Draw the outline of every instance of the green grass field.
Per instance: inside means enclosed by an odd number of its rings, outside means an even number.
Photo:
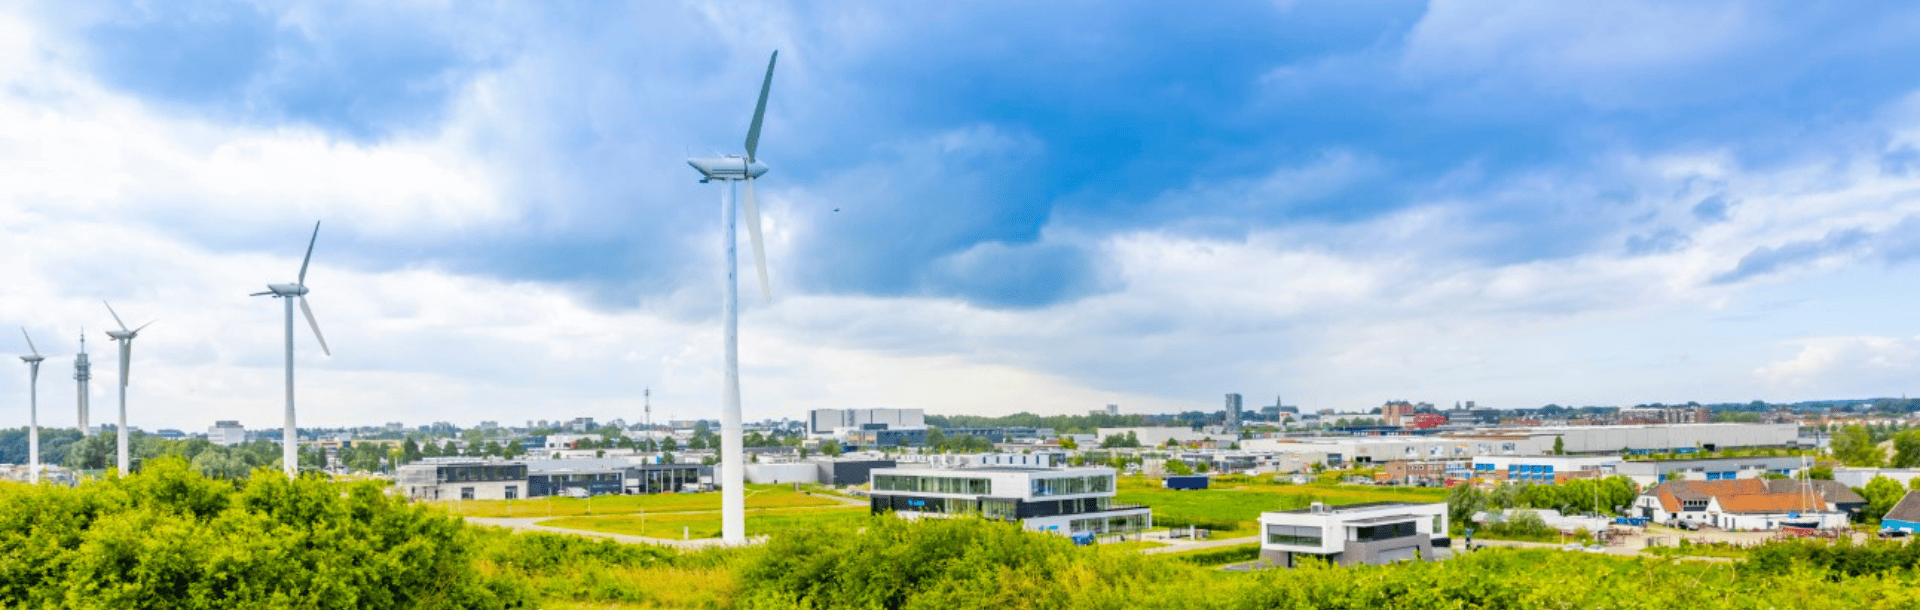
[[[546,497],[522,500],[442,501],[429,503],[454,514],[472,517],[518,517],[604,515],[665,512],[718,511],[722,500],[719,493],[675,493],[671,494],[597,496],[590,499],[558,497]],[[789,485],[748,485],[745,505],[750,509],[838,506],[847,505],[844,501],[830,497],[794,492]]]
[[[1161,487],[1157,480],[1143,477],[1128,477],[1120,480],[1115,502],[1151,507],[1156,526],[1184,527],[1189,525],[1212,530],[1223,536],[1253,535],[1257,530],[1256,520],[1261,512],[1303,508],[1315,501],[1336,505],[1382,501],[1445,502],[1445,489],[1385,487],[1315,483],[1300,485],[1273,483],[1263,478],[1238,478],[1204,490],[1169,490]]]
[[[718,510],[707,512],[688,512],[640,515],[584,516],[564,517],[541,521],[540,525],[570,529],[660,538],[679,539],[685,531],[694,539],[720,537],[722,525]],[[855,506],[833,506],[829,507],[774,508],[749,510],[747,514],[747,536],[760,536],[783,531],[817,527],[829,524],[857,521],[868,517],[868,509]]]
[[[1167,543],[1155,541],[1139,540],[1113,543],[1104,543],[1099,545],[1102,549],[1131,551],[1138,551],[1168,546]]]

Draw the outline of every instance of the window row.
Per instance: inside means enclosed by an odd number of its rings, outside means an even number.
[[[1267,540],[1268,544],[1278,544],[1308,546],[1321,546],[1323,539],[1323,532],[1319,527],[1303,526],[1273,525],[1268,527]]]
[[[898,475],[873,475],[872,486],[873,491],[890,491],[984,495],[990,494],[990,480],[986,478],[968,478]]]
[[[1106,493],[1114,490],[1114,477],[1110,475],[1092,475],[1094,476],[1035,479],[1032,482],[1032,497],[1094,493]]]

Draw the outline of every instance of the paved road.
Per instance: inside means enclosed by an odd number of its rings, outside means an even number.
[[[1258,543],[1258,536],[1212,539],[1196,541],[1189,539],[1181,539],[1147,538],[1147,540],[1165,543],[1169,546],[1158,547],[1142,550],[1142,554],[1152,554],[1171,553]]]

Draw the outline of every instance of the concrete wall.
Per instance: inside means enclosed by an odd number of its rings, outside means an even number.
[[[748,482],[756,484],[812,483],[820,482],[819,474],[820,470],[814,463],[807,462],[799,463],[763,464],[750,463],[745,465],[745,477]]]

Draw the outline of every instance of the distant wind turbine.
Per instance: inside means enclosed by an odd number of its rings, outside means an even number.
[[[20,357],[30,368],[30,415],[29,438],[29,473],[30,483],[39,484],[41,473],[39,439],[37,420],[37,377],[40,365],[44,358],[38,352],[24,326],[22,331],[33,355]]]
[[[726,372],[723,382],[723,410],[721,424],[723,541],[732,544],[745,543],[744,502],[744,465],[738,361],[737,251],[735,237],[735,209],[733,201],[735,183],[744,181],[746,188],[744,205],[763,295],[771,299],[754,180],[769,169],[755,158],[778,51],[773,51],[746,138],[744,157],[731,155],[689,158],[687,162],[702,174],[702,183],[718,180],[726,181],[726,188],[721,189],[722,234],[725,259],[726,278],[723,301],[723,336]]]
[[[330,351],[305,297],[308,291],[304,283],[320,224],[317,220],[296,284],[269,284],[268,291],[251,294],[251,296],[271,296],[285,300],[286,313],[285,334],[286,366],[286,395],[285,418],[283,433],[283,467],[289,479],[297,477],[298,470],[294,378],[294,330],[293,301],[297,298],[303,313],[310,325],[323,352],[330,356]]]
[[[151,325],[153,321],[134,329],[128,329],[109,303],[104,302],[121,330],[117,331],[110,330],[106,333],[119,344],[120,363],[119,408],[118,430],[116,434],[117,456],[116,466],[122,477],[130,474],[129,431],[127,420],[126,402],[129,379],[130,356],[132,343],[140,331]]]

